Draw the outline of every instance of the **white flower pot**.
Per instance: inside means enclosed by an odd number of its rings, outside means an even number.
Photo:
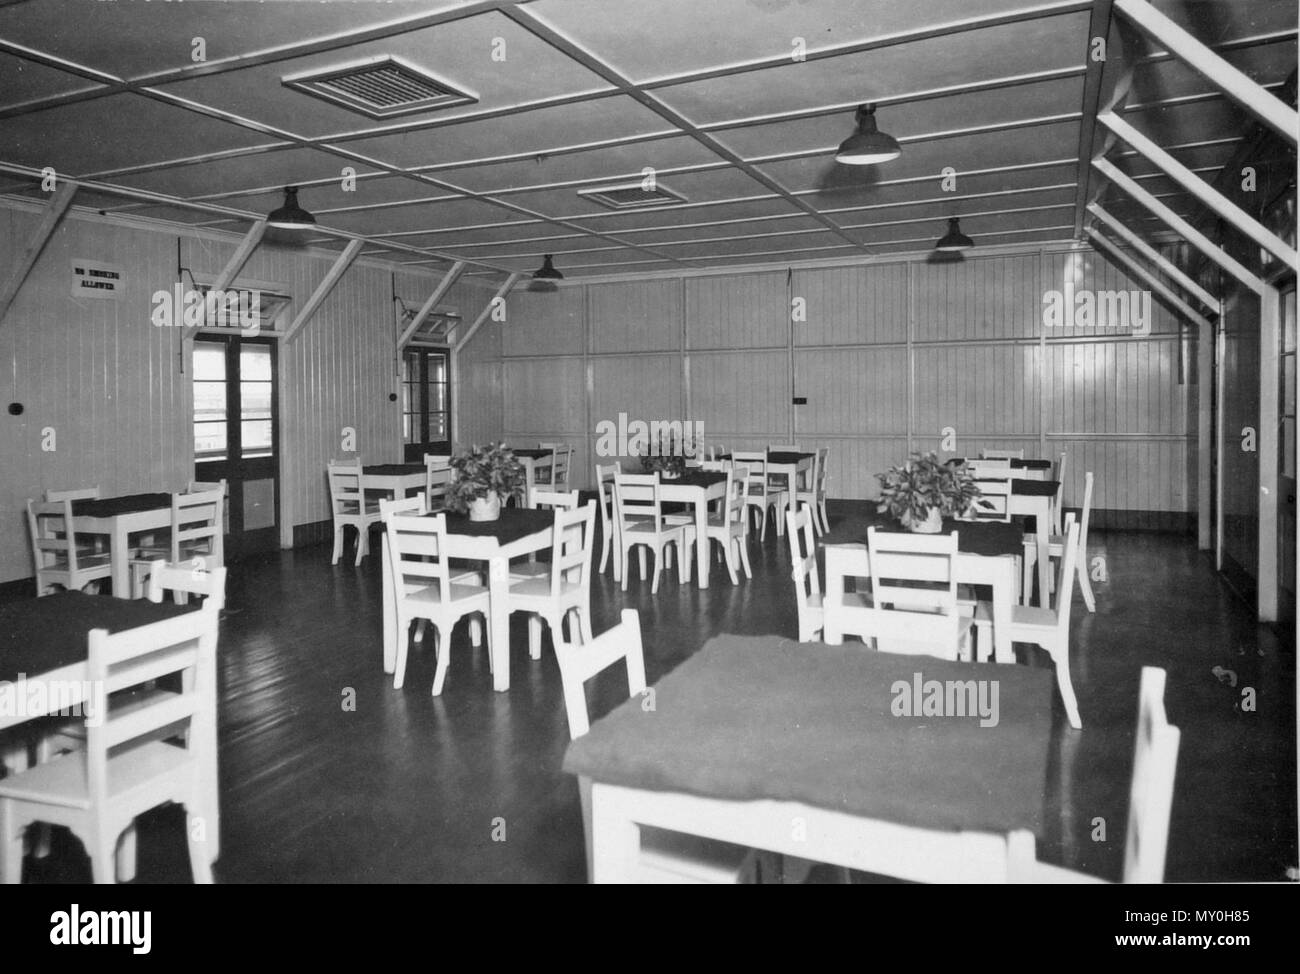
[[[501,497],[496,494],[492,494],[485,498],[476,498],[469,503],[468,516],[471,521],[491,521],[499,519],[501,507]]]
[[[941,532],[943,520],[939,508],[932,507],[928,509],[928,513],[925,519],[921,520],[909,519],[907,526],[909,530],[915,533],[922,533],[933,534]]]

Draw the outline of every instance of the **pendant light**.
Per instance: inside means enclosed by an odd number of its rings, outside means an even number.
[[[283,206],[274,210],[268,215],[267,222],[268,226],[284,229],[308,229],[316,227],[316,221],[313,215],[299,206],[296,187],[286,187],[285,192],[285,201]]]
[[[558,290],[558,286],[555,282],[564,279],[564,275],[553,266],[552,255],[544,255],[543,265],[532,274],[532,280],[529,286],[530,291],[553,291]]]
[[[968,250],[974,246],[973,240],[961,232],[959,225],[959,218],[949,218],[949,228],[947,232],[935,245],[936,250],[948,252]]]
[[[835,156],[835,161],[846,165],[868,165],[890,161],[901,155],[901,148],[896,139],[885,133],[878,131],[875,118],[875,106],[860,105],[856,112],[857,131],[841,144]]]

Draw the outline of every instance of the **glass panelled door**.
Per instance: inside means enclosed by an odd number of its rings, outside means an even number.
[[[451,452],[450,436],[449,355],[447,351],[434,349],[408,349],[403,356],[403,384],[402,391],[404,459],[408,462],[420,462],[425,453],[447,454]]]
[[[202,336],[195,340],[193,368],[195,479],[201,481],[227,480],[226,550],[229,557],[278,548],[279,483],[278,478],[278,426],[276,386],[275,347],[273,339],[232,336]]]

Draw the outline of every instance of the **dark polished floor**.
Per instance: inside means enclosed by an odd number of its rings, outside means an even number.
[[[432,698],[432,654],[412,651],[405,688],[396,692],[380,666],[380,580],[375,557],[359,568],[329,565],[329,545],[248,560],[232,569],[221,639],[221,786],[224,848],[215,872],[219,882],[581,882],[585,866],[576,781],[559,771],[567,735],[558,671],[548,643],[542,661],[528,660],[524,616],[513,619],[510,692],[492,692],[485,650],[471,649],[464,625],[456,630],[445,692]],[[1072,634],[1072,671],[1085,729],[1072,732],[1057,704],[1045,798],[1046,833],[1038,857],[1115,880],[1120,877],[1139,670],[1144,664],[1166,667],[1168,716],[1182,731],[1167,867],[1169,881],[1281,880],[1296,861],[1295,657],[1233,597],[1187,538],[1153,534],[1093,534],[1091,556],[1104,556],[1109,580],[1097,584],[1098,612],[1090,616],[1076,595]],[[597,579],[593,603],[596,632],[611,626],[624,606],[640,610],[651,683],[721,632],[797,634],[786,544],[770,531],[765,546],[751,548],[755,579],[732,588],[719,565],[706,592],[665,577],[658,597],[635,578],[626,595],[606,576]],[[189,880],[179,816],[165,809],[141,824],[141,882]],[[89,874],[76,846],[57,836],[51,857],[27,864],[27,881],[83,881]],[[604,674],[588,690],[593,716],[610,710],[627,691],[618,670]],[[1257,710],[1243,712],[1241,690],[1256,690]],[[1236,688],[1214,674],[1215,666],[1235,673]],[[1027,665],[1051,665],[1032,654]]]

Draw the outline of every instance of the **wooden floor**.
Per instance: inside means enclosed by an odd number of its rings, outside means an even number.
[[[492,692],[485,650],[472,650],[464,626],[457,628],[443,696],[430,697],[434,661],[427,652],[413,650],[404,690],[394,691],[381,666],[378,559],[330,566],[328,545],[268,556],[234,566],[221,636],[221,788],[224,848],[215,876],[225,883],[336,882],[582,882],[585,870],[577,783],[559,770],[567,736],[558,671],[548,641],[542,661],[528,660],[524,616],[513,619],[510,692]],[[1169,881],[1278,881],[1296,862],[1294,656],[1231,595],[1187,538],[1152,534],[1094,534],[1091,554],[1105,556],[1109,580],[1097,584],[1098,612],[1089,616],[1077,595],[1072,633],[1073,676],[1085,728],[1071,732],[1058,705],[1045,796],[1046,838],[1039,846],[1040,858],[1117,880],[1120,874],[1140,666],[1166,666],[1168,715],[1182,731],[1167,869]],[[640,610],[651,683],[667,673],[719,632],[797,634],[786,542],[770,531],[766,544],[752,547],[755,578],[734,588],[717,565],[707,592],[666,577],[656,598],[636,578],[624,595],[607,575],[597,579],[593,603],[596,631],[610,627],[624,606]],[[188,882],[189,876],[179,814],[168,808],[142,821],[140,882]],[[27,882],[85,881],[89,870],[76,845],[58,835],[50,858],[26,863]],[[588,691],[593,715],[604,714],[627,692],[617,671],[604,674]],[[1238,707],[1243,686],[1255,687],[1258,709],[1245,713]],[[1236,673],[1236,689],[1211,672],[1217,666]],[[1051,665],[1035,654],[1027,665]]]

